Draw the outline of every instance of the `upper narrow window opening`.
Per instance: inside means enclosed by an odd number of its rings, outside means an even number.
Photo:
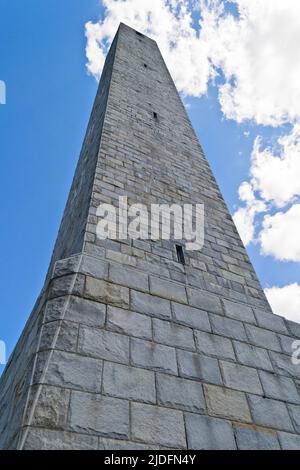
[[[183,248],[181,245],[176,244],[176,251],[178,260],[181,264],[185,265],[185,258]]]
[[[158,114],[155,112],[153,112],[153,115],[154,119],[158,119]]]

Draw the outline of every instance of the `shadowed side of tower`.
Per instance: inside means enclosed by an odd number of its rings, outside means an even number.
[[[300,446],[300,367],[291,362],[292,342],[300,336],[300,326],[273,315],[193,130],[185,110],[155,42],[125,25],[121,25],[108,55],[44,288],[0,381],[0,447],[26,449],[185,449],[288,448]],[[96,235],[98,205],[102,203],[118,205],[120,196],[127,196],[128,204],[141,203],[150,208],[150,204],[205,204],[205,243],[201,251],[184,251],[184,265],[172,240],[131,239],[101,240]]]

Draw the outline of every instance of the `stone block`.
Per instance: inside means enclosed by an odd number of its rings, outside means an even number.
[[[289,376],[295,378],[300,379],[300,369],[299,365],[296,365],[292,363],[292,356],[290,356],[273,352],[270,352],[270,356],[274,367],[275,372],[280,375]]]
[[[223,314],[222,306],[219,297],[206,291],[199,290],[188,288],[187,290],[189,303],[190,305],[199,309],[214,313]]]
[[[54,321],[43,325],[40,343],[39,346],[39,350],[50,349],[54,348],[62,350],[71,352],[75,352],[77,344],[78,332],[78,325],[74,323],[70,322],[63,321],[63,322],[58,321]]]
[[[207,332],[211,332],[211,328],[208,315],[205,311],[174,302],[172,302],[172,307],[175,318],[177,322],[195,329]]]
[[[123,335],[104,330],[86,327],[80,327],[78,342],[78,352],[85,355],[110,361],[128,364],[129,360],[129,338]]]
[[[292,450],[299,451],[300,447],[300,436],[298,435],[285,432],[278,432],[278,436],[279,440],[282,450]]]
[[[71,294],[78,295],[82,295],[84,286],[84,276],[77,274],[72,274],[61,277],[52,280],[49,291],[49,299],[67,295]]]
[[[100,392],[101,388],[102,362],[101,360],[81,356],[78,354],[74,354],[58,351],[54,351],[50,359],[47,369],[45,380],[47,383],[63,387],[94,392]]]
[[[110,330],[127,335],[138,337],[149,340],[153,339],[152,338],[152,329],[151,318],[145,315],[130,311],[110,306],[108,306],[107,311],[107,328]]]
[[[237,444],[239,450],[280,450],[280,447],[276,432],[260,431],[246,427],[238,427],[238,425],[235,429],[235,433]]]
[[[234,347],[238,361],[243,364],[248,366],[269,371],[273,371],[273,367],[267,350],[254,346],[236,341],[233,341]]]
[[[70,390],[68,390],[47,385],[35,386],[31,388],[30,397],[27,410],[26,409],[25,423],[34,426],[38,426],[53,429],[64,429],[66,425],[70,394]],[[30,420],[30,413],[32,413],[32,417]]]
[[[157,391],[158,403],[164,406],[175,408],[197,413],[201,413],[205,412],[205,405],[202,387],[200,383],[193,381],[162,374],[157,374]]]
[[[145,368],[177,375],[178,372],[176,358],[175,349],[170,347],[150,342],[137,339],[131,339],[131,360],[133,365]]]
[[[292,347],[296,339],[290,336],[288,336],[279,334],[276,336],[278,336],[282,351],[284,352],[282,353],[289,355],[290,357],[294,350],[293,347]]]
[[[114,283],[145,292],[149,292],[148,279],[148,275],[142,272],[135,269],[130,268],[114,264],[111,263],[109,271],[109,280]]]
[[[222,380],[219,365],[217,360],[213,358],[198,354],[182,350],[178,350],[177,352],[179,372],[179,375],[183,377],[196,379],[205,381],[211,383],[218,384],[222,384]]]
[[[86,434],[73,433],[62,431],[30,427],[25,441],[24,450],[93,450],[97,450],[98,446],[98,437],[86,435]]]
[[[231,423],[225,420],[211,417],[187,413],[186,416],[186,428],[188,445],[188,449],[199,450],[236,450],[236,445]]]
[[[256,321],[252,308],[244,304],[232,302],[228,300],[224,299],[223,302],[224,305],[225,315],[233,319],[237,320],[254,324],[256,324]]]
[[[249,395],[248,400],[254,422],[254,423],[258,425],[272,428],[287,431],[293,431],[293,427],[286,405],[282,402],[253,395]]]
[[[70,274],[77,273],[80,265],[81,259],[80,255],[76,255],[68,258],[62,259],[55,262],[53,271],[52,278],[64,276]]]
[[[237,390],[256,394],[263,395],[263,390],[256,369],[229,362],[221,361],[220,363],[225,386]]]
[[[272,313],[266,312],[262,310],[258,309],[254,309],[254,310],[258,325],[263,328],[271,330],[271,331],[280,333],[284,334],[288,334],[288,331],[283,318],[279,316]]]
[[[220,336],[200,331],[195,331],[195,337],[197,350],[201,353],[219,358],[235,360],[235,356],[231,340],[227,338]]]
[[[89,434],[97,434],[102,436],[128,438],[129,434],[129,401],[109,397],[81,392],[72,392],[70,406],[69,426],[70,430],[77,432],[81,432]]]
[[[123,308],[129,308],[129,289],[125,287],[120,286],[101,280],[96,279],[91,277],[87,277],[86,280],[84,295],[87,298],[107,304],[109,304]]]
[[[84,255],[83,254],[82,259],[80,266],[80,272],[94,278],[106,280],[108,277],[108,263],[102,259],[97,258]]]
[[[131,291],[131,302],[130,306],[131,310],[146,314],[152,316],[165,319],[171,319],[171,306],[169,301],[164,299],[132,290]]]
[[[278,338],[276,334],[268,330],[260,328],[250,325],[245,325],[246,331],[250,342],[255,345],[264,348],[269,349],[273,351],[281,352],[280,344]]]
[[[296,433],[300,434],[300,406],[294,405],[288,405],[288,407]]]
[[[194,341],[193,330],[189,328],[182,326],[178,325],[174,323],[157,319],[153,319],[153,329],[154,341],[171,346],[176,347],[183,348],[191,350],[195,350],[195,345]]]
[[[230,338],[235,339],[242,341],[247,341],[247,337],[245,331],[243,323],[238,321],[227,318],[225,318],[218,316],[211,315],[210,318],[213,333]]]
[[[125,440],[121,440],[105,438],[99,438],[99,445],[98,449],[101,450],[129,451],[136,450],[134,451],[151,450],[155,449],[155,447],[148,445],[131,441]],[[157,446],[157,451],[159,448],[159,446]]]
[[[146,370],[113,363],[105,362],[104,364],[103,379],[103,390],[104,394],[127,399],[151,403],[155,403],[156,399],[155,378],[154,372]]]
[[[142,441],[151,444],[157,444],[173,448],[186,448],[185,428],[184,426],[183,413],[180,411],[163,408],[156,406],[136,403],[132,403],[131,408],[131,434],[133,439],[137,441]]]
[[[65,320],[69,320],[75,322],[91,326],[99,327],[99,328],[103,327],[105,323],[105,319],[106,305],[101,303],[88,300],[83,298],[77,297],[71,297],[70,301],[66,309],[65,316]]]
[[[294,381],[290,378],[282,376],[275,375],[264,371],[259,371],[260,378],[264,391],[265,396],[269,398],[273,398],[291,403],[300,404],[300,396]]]
[[[187,299],[186,290],[184,285],[169,281],[161,278],[150,276],[150,290],[151,294],[171,300],[178,302],[187,303]]]
[[[289,320],[285,320],[285,322],[287,326],[288,330],[293,337],[300,339],[300,324]]]
[[[245,394],[241,392],[232,390],[222,387],[212,385],[204,384],[204,391],[208,413],[212,415],[237,421],[244,422],[252,422],[249,408]]]

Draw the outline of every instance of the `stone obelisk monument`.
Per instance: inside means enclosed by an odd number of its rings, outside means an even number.
[[[273,314],[269,306],[156,43],[128,26],[121,24],[108,54],[44,287],[0,381],[0,449],[277,449],[300,448],[300,367],[292,357],[292,343],[300,337],[300,326]],[[185,244],[173,240],[124,238],[102,239],[97,236],[98,208],[100,204],[118,205],[119,196],[127,197],[128,204],[204,204],[205,222],[205,240],[202,250],[187,250]]]

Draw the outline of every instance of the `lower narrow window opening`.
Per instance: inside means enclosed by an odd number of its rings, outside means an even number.
[[[183,248],[181,245],[177,245],[176,243],[176,251],[178,260],[181,264],[185,265],[185,260]]]

